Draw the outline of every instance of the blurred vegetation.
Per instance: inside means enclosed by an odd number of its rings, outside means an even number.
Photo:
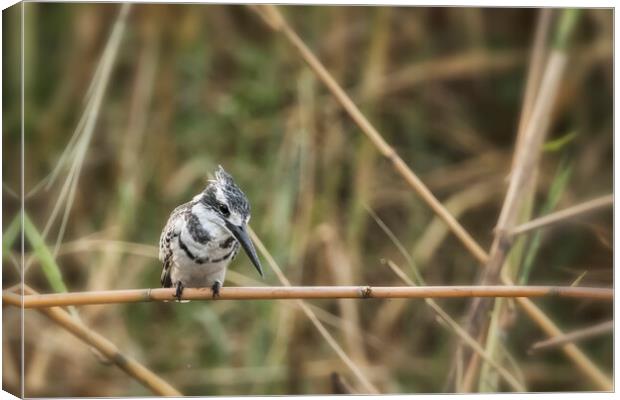
[[[207,175],[219,163],[231,172],[252,202],[252,225],[294,285],[401,285],[401,281],[381,260],[410,265],[367,210],[369,206],[410,252],[427,285],[471,284],[477,281],[478,265],[459,242],[433,221],[433,213],[378,154],[285,40],[267,28],[255,13],[243,6],[133,4],[76,186],[74,202],[62,201],[59,217],[47,225],[77,152],[70,151],[55,180],[44,180],[56,168],[85,109],[87,94],[119,10],[119,4],[25,3],[25,209],[34,243],[26,244],[27,284],[45,293],[67,287],[70,292],[159,286],[158,236],[171,210],[202,190]],[[483,246],[489,247],[506,186],[537,15],[536,9],[328,7],[291,6],[282,8],[288,20],[408,164]],[[359,391],[354,377],[292,301],[162,303],[79,307],[79,318],[187,395],[332,394],[332,372]],[[563,86],[554,111],[549,140],[540,167],[533,216],[612,192],[613,157],[612,80],[612,10],[584,10],[578,24]],[[440,324],[422,301],[311,301],[316,314],[381,393],[442,392],[458,339]],[[112,396],[149,395],[148,391],[119,370],[100,363],[87,347],[37,313],[25,312],[25,396]],[[581,276],[581,285],[612,286],[611,211],[604,211],[567,225],[530,236],[523,259],[527,283],[569,285]],[[3,172],[3,232],[14,239],[20,192],[19,9],[3,11]],[[528,347],[545,336],[528,318],[518,313],[502,342],[530,391],[591,390],[591,385],[560,351],[527,354]],[[536,301],[565,331],[590,326],[610,318],[612,304],[562,299]],[[18,391],[19,332],[4,330],[3,382],[7,390]],[[608,334],[579,344],[601,369],[612,373],[612,336]],[[226,285],[280,284],[272,272],[261,283],[243,254],[233,264]],[[4,288],[18,283],[19,241],[3,242]],[[467,300],[438,301],[456,319],[463,315]],[[4,327],[17,324],[19,311],[4,307]],[[61,218],[68,204],[66,224]]]

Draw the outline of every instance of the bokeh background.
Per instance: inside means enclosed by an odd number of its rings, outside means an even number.
[[[429,285],[475,284],[479,270],[475,260],[375,149],[284,38],[267,27],[255,12],[245,6],[133,4],[125,21],[119,19],[120,4],[46,4],[29,2],[24,5],[25,187],[29,237],[43,236],[46,246],[36,249],[27,241],[25,283],[42,292],[52,292],[64,286],[70,291],[158,287],[161,267],[155,246],[170,211],[202,190],[209,173],[220,163],[232,174],[252,202],[252,226],[293,285],[403,284],[382,260],[391,260],[409,274],[417,267]],[[489,247],[506,187],[538,13],[537,9],[333,7],[289,6],[280,8],[290,23],[406,162],[482,245]],[[360,393],[364,389],[293,301],[224,301],[87,306],[77,309],[81,320],[187,395],[320,394],[337,392],[334,379]],[[569,50],[569,63],[553,113],[532,209],[534,216],[612,192],[613,132],[612,107],[612,10],[599,9],[582,11]],[[373,384],[383,393],[444,392],[458,340],[421,300],[325,301],[308,302],[316,315]],[[114,366],[102,365],[84,344],[35,311],[25,311],[25,396],[148,396],[150,392]],[[532,284],[612,286],[612,211],[605,211],[529,238],[519,250],[529,273],[518,278]],[[20,145],[20,13],[16,8],[3,12],[3,288],[17,284],[20,255],[12,224],[19,208]],[[529,347],[546,335],[517,309],[500,340],[507,356],[502,363],[533,391],[593,390],[593,384],[558,350],[528,354]],[[611,303],[543,298],[535,302],[566,331],[611,319]],[[19,393],[19,311],[3,306],[3,389]],[[226,285],[280,285],[272,270],[262,282],[243,253],[233,262]],[[609,333],[579,345],[603,371],[612,374],[612,337]],[[456,319],[463,317],[468,301],[456,299],[438,301]],[[388,227],[413,259],[409,262],[372,216],[370,209]],[[115,23],[123,25],[120,36],[111,35]],[[510,389],[501,381],[490,388],[499,391]],[[44,273],[57,265],[61,278]]]

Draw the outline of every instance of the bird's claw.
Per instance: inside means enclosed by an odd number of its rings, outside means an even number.
[[[217,281],[215,281],[211,288],[213,293],[212,297],[215,299],[216,298],[220,296],[220,290],[222,285],[221,282]]]
[[[183,284],[179,281],[176,286],[176,291],[174,297],[176,297],[179,302],[181,301],[182,295],[184,288]]]

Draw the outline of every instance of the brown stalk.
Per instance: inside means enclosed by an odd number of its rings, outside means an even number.
[[[284,19],[276,7],[272,5],[264,5],[251,7],[275,30],[281,32],[300,53],[302,57],[319,78],[323,82],[354,121],[375,146],[380,153],[391,162],[396,170],[405,180],[429,205],[435,212],[449,227],[470,252],[481,262],[486,262],[487,256],[485,252],[469,234],[444,207],[411,169],[407,165],[391,146],[385,141],[381,135],[362,113],[304,42],[293,30]]]
[[[593,326],[567,333],[561,336],[557,336],[552,338],[534,343],[529,350],[528,353],[532,354],[538,351],[552,349],[563,345],[567,343],[574,342],[599,336],[613,331],[613,319]]]
[[[418,194],[422,197],[463,243],[473,256],[484,265],[488,261],[489,255],[474,240],[443,206],[386,142],[360,111],[305,44],[284,20],[282,16],[275,6],[269,5],[261,6],[253,5],[249,7],[257,12],[267,25],[276,31],[283,33],[321,80],[328,88],[354,121],[368,137],[383,156],[390,160],[396,170]],[[601,387],[608,391],[611,386],[611,381],[575,346],[571,344],[564,348],[565,353],[572,359],[575,364]],[[518,302],[526,311],[529,316],[550,336],[563,334],[555,324],[535,305],[528,298],[520,298]]]
[[[517,134],[517,142],[514,148],[518,150],[522,148],[521,142],[525,133],[526,124],[529,120],[534,102],[539,88],[544,66],[544,61],[547,55],[547,49],[545,44],[549,34],[552,17],[552,8],[541,9],[537,25],[531,57],[528,69],[526,86]],[[517,158],[516,151],[513,160],[513,168]]]
[[[345,299],[446,298],[485,297],[550,297],[583,298],[609,301],[613,300],[613,289],[592,287],[556,286],[499,286],[427,286],[421,287],[399,286],[386,287],[360,286],[287,286],[265,287],[226,287],[221,289],[219,296],[214,298],[211,288],[186,288],[183,292],[182,300],[231,300],[334,299]],[[155,289],[137,289],[25,295],[22,300],[24,308],[38,308],[75,305],[113,304],[175,300],[175,288],[157,288]],[[3,291],[3,301],[10,305],[19,306],[20,296]]]
[[[172,396],[176,397],[183,396],[180,392],[150,370],[132,358],[125,355],[110,341],[98,333],[90,329],[74,318],[67,312],[59,307],[50,307],[48,308],[39,308],[39,311],[45,315],[57,324],[90,346],[94,347],[98,351],[107,359],[148,388],[154,393],[161,396]],[[40,296],[37,292],[24,285],[24,292],[29,294],[22,297]],[[18,302],[22,296],[16,294],[3,291],[3,302],[6,296],[17,297]],[[20,306],[14,303],[15,298],[11,298],[7,303]]]
[[[613,194],[609,194],[595,199],[590,200],[574,206],[552,213],[517,226],[509,231],[509,236],[514,236],[528,232],[539,228],[544,227],[571,219],[590,212],[611,206],[613,206]]]

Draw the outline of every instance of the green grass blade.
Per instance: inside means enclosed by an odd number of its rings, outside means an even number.
[[[41,235],[26,213],[24,213],[24,233],[27,241],[33,249],[35,255],[39,261],[49,284],[55,292],[68,292],[67,288],[64,282],[62,274],[56,261]],[[74,306],[69,306],[68,309],[71,315],[75,318],[79,320],[79,316],[77,310]]]
[[[561,51],[565,51],[569,44],[573,33],[577,24],[578,19],[581,12],[579,9],[566,9],[561,12],[555,37],[554,38],[553,43],[553,47]]]
[[[573,131],[568,133],[564,135],[559,138],[546,142],[543,146],[543,151],[548,152],[556,152],[560,150],[565,146],[573,141],[577,137],[577,133]]]
[[[43,271],[50,285],[55,292],[67,292],[67,288],[65,284],[60,270],[51,252],[47,246],[38,230],[29,218],[27,214],[24,214],[24,230],[25,236],[28,242],[32,247],[33,251],[40,263]]]
[[[3,259],[9,254],[10,250],[18,235],[20,231],[21,223],[20,214],[17,214],[13,219],[3,234],[2,241],[2,245]]]
[[[541,211],[541,216],[549,213],[555,209],[568,182],[572,172],[572,166],[569,166],[565,158],[559,165],[556,172],[545,203]],[[542,235],[540,231],[536,231],[532,235],[530,243],[527,249],[523,264],[519,278],[519,284],[525,284],[527,283],[537,254],[541,243]]]

